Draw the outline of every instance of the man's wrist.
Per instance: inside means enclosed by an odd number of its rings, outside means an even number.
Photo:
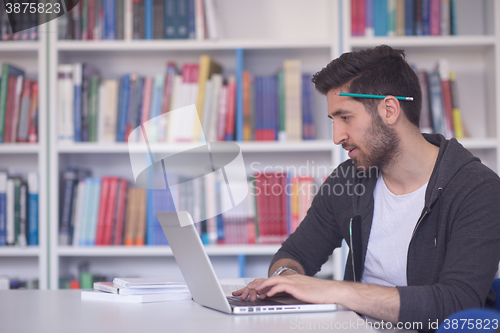
[[[285,266],[281,266],[269,277],[271,277],[279,275],[283,275],[298,274],[298,273],[295,269]]]

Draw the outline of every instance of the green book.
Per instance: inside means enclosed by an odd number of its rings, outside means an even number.
[[[90,76],[89,91],[89,142],[97,142],[98,122],[99,95],[100,76],[95,75]]]
[[[282,70],[277,73],[278,81],[278,92],[279,118],[279,122],[278,141],[286,141],[286,130],[285,123],[286,119],[285,96],[285,90],[284,73]]]
[[[3,143],[5,123],[6,109],[8,91],[8,81],[10,76],[24,76],[24,71],[21,69],[12,65],[6,62],[2,64],[1,76],[0,81],[0,143]]]

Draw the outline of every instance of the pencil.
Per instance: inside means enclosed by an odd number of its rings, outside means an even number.
[[[340,92],[342,93],[336,93],[337,95],[342,96],[356,97],[363,98],[372,98],[383,99],[389,95],[376,95],[368,94],[348,93],[344,93]],[[394,96],[396,99],[406,101],[413,101],[413,97]]]

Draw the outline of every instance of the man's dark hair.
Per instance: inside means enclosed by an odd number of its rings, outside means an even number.
[[[404,113],[409,121],[418,127],[422,102],[422,95],[420,85],[416,74],[406,61],[404,50],[393,49],[385,44],[371,49],[367,49],[343,54],[338,58],[333,60],[324,68],[313,76],[312,81],[319,92],[325,95],[332,89],[346,86],[350,93],[355,93],[412,97],[414,101],[400,101]],[[368,98],[356,98],[373,115],[380,100]]]

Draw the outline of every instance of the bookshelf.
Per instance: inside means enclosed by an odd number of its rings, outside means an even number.
[[[344,52],[385,44],[405,49],[409,60],[423,69],[432,70],[438,57],[446,57],[457,74],[463,118],[473,137],[460,139],[461,143],[495,171],[500,167],[500,139],[496,129],[500,127],[500,86],[497,79],[500,75],[500,26],[492,19],[500,16],[500,5],[492,0],[484,0],[480,5],[486,16],[485,33],[459,36],[351,37],[350,0],[318,0],[312,4],[299,0],[220,0],[221,24],[225,33],[219,40],[79,41],[57,39],[57,20],[48,22],[38,42],[0,42],[0,61],[10,61],[26,68],[28,73],[37,76],[40,86],[39,144],[0,145],[0,168],[21,172],[37,170],[40,174],[39,225],[40,246],[36,248],[0,248],[0,276],[19,272],[28,278],[39,277],[41,288],[57,289],[60,276],[76,275],[79,266],[88,265],[91,272],[110,275],[180,275],[169,248],[164,246],[126,247],[122,246],[71,247],[58,245],[59,208],[62,172],[69,166],[79,166],[93,170],[93,176],[117,175],[133,182],[128,153],[129,147],[122,143],[106,144],[84,143],[60,144],[57,140],[57,65],[86,62],[96,65],[104,78],[116,79],[128,71],[150,76],[163,71],[166,61],[176,61],[178,65],[189,62],[197,62],[200,54],[208,54],[224,66],[224,77],[234,73],[236,68],[235,51],[241,49],[245,58],[244,67],[256,75],[270,75],[280,68],[284,59],[301,58],[303,71],[313,73]],[[332,143],[330,123],[325,118],[326,100],[317,93],[314,98],[318,140],[298,142],[239,142],[248,172],[257,161],[258,168],[291,166],[298,168],[312,161],[317,165],[333,167],[346,158],[341,150]],[[235,277],[244,272],[248,277],[265,275],[270,258],[278,249],[278,245],[209,245],[207,250],[220,277]],[[322,273],[334,273],[335,278],[342,278],[345,248],[334,252],[332,261],[324,266]],[[156,152],[178,152],[189,148],[189,144],[164,144],[151,146]]]
[[[47,120],[47,85],[42,83],[46,81],[47,75],[47,51],[45,25],[41,25],[39,29],[39,41],[0,41],[0,63],[9,62],[26,70],[26,78],[37,80],[39,84],[38,128],[38,143],[34,144],[22,143],[0,143],[0,169],[7,171],[9,175],[15,176],[19,175],[25,179],[28,172],[38,171],[38,185],[39,189],[38,200],[38,246],[8,246],[0,247],[0,276],[6,276],[10,278],[24,280],[38,280],[38,289],[48,289],[48,279],[47,202],[47,188],[48,184],[46,176],[47,170],[47,134],[46,130]]]
[[[338,56],[337,25],[329,19],[337,16],[337,3],[325,0],[317,2],[318,7],[303,15],[306,5],[301,1],[285,1],[281,0],[248,2],[223,0],[219,2],[225,35],[220,40],[147,40],[81,41],[57,39],[57,21],[49,22],[53,33],[49,35],[49,60],[51,71],[49,75],[51,115],[55,115],[57,111],[57,65],[85,62],[95,65],[101,71],[101,77],[115,79],[129,71],[149,76],[163,72],[166,61],[175,61],[180,67],[183,63],[198,62],[200,55],[207,54],[223,66],[223,76],[234,74],[236,69],[236,50],[244,50],[244,67],[256,75],[273,75],[282,65],[284,59],[302,59],[302,72],[314,73],[334,57]],[[61,191],[61,175],[67,166],[76,166],[92,170],[94,177],[116,175],[134,183],[129,157],[129,146],[125,143],[98,144],[94,143],[58,143],[55,130],[51,130],[49,137],[51,150],[49,154],[50,168],[50,249],[50,289],[57,289],[60,276],[77,275],[79,265],[88,265],[90,271],[97,274],[113,275],[165,275],[181,277],[169,248],[164,246],[108,246],[78,247],[58,245],[59,200]],[[329,122],[324,121],[326,105],[323,95],[314,94],[317,140],[296,142],[239,142],[248,173],[265,167],[277,168],[306,166],[307,161],[330,168],[339,163],[340,151],[332,142]],[[242,274],[249,276],[261,276],[267,274],[268,263],[280,245],[208,245],[207,249],[219,277],[236,277]],[[155,144],[150,147],[155,152],[180,152],[193,146],[189,144]],[[50,118],[50,129],[57,129],[56,116]],[[324,274],[333,273],[333,264],[325,267]],[[280,25],[279,32],[270,34],[267,30]],[[262,11],[269,12],[263,18]],[[302,23],[296,24],[299,17]]]
[[[463,122],[470,132],[472,136],[458,140],[475,155],[481,158],[482,162],[497,172],[500,165],[500,155],[497,151],[500,147],[500,141],[497,130],[500,118],[499,84],[500,72],[497,64],[500,59],[499,38],[500,28],[495,19],[500,14],[500,6],[496,1],[488,0],[476,3],[460,1],[461,10],[457,10],[457,25],[461,24],[458,35],[440,36],[395,36],[391,37],[381,36],[370,37],[362,36],[351,36],[351,0],[342,0],[340,4],[343,18],[342,27],[341,42],[342,52],[348,52],[384,44],[404,49],[409,63],[416,65],[417,69],[431,71],[435,68],[438,58],[444,58],[449,60],[450,69],[457,73],[457,78],[459,101]],[[464,18],[464,13],[470,13],[470,16]],[[478,21],[483,25],[478,27]]]

